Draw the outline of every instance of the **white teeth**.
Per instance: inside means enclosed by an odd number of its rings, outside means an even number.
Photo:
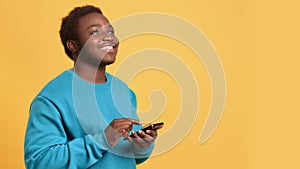
[[[114,48],[111,46],[106,46],[101,48],[103,50],[110,50]]]

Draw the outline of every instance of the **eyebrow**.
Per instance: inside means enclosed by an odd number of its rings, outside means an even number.
[[[90,25],[86,28],[89,29],[92,27],[103,27],[103,25],[99,24],[93,24],[91,25]],[[110,24],[106,24],[111,28],[112,28],[114,27]],[[104,26],[105,26],[105,25],[104,24]]]

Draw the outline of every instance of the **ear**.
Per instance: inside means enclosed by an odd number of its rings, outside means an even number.
[[[77,55],[79,51],[79,48],[76,41],[72,40],[67,40],[66,45],[68,49],[72,52],[72,55]]]

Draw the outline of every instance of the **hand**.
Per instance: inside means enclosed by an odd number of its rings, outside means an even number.
[[[161,128],[164,126],[158,126],[156,129],[156,130],[148,130],[145,132],[141,130],[140,130],[137,132],[132,131],[132,136],[130,137],[126,137],[125,139],[132,143],[134,147],[134,148],[139,149],[144,149],[148,147],[154,142],[157,137],[157,130]],[[150,125],[148,125],[143,128],[145,128]]]
[[[132,130],[132,126],[133,124],[137,124],[139,125],[142,123],[134,119],[128,118],[118,118],[120,119],[115,119],[106,127],[105,132],[106,137],[109,144],[113,147],[116,145],[121,136],[126,137],[130,136],[129,135],[128,132]]]

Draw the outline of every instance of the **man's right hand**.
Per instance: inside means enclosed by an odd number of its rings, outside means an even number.
[[[118,118],[120,119],[115,119],[106,127],[105,132],[106,137],[108,142],[109,142],[110,146],[114,147],[117,143],[119,140],[121,136],[126,137],[127,137],[129,136],[128,132],[132,130],[133,123],[134,124],[140,125],[142,123],[134,119],[128,118]]]

